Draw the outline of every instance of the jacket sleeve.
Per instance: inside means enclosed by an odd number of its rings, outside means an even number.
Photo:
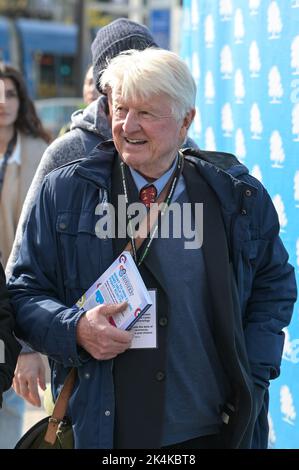
[[[259,192],[259,199],[255,204],[255,210],[260,212],[257,222],[257,226],[260,232],[259,240],[252,241],[252,247],[256,248],[255,258],[252,258],[253,280],[245,314],[245,327],[244,331],[248,355],[253,377],[255,383],[265,388],[269,385],[269,380],[279,376],[281,359],[283,350],[284,336],[282,329],[289,324],[297,294],[295,277],[293,268],[288,262],[288,254],[279,236],[279,224],[277,214],[270,197],[263,187]]]
[[[13,329],[15,321],[12,307],[9,300],[9,295],[6,287],[4,271],[0,264],[0,407],[2,402],[2,392],[6,390],[10,387],[13,377],[18,354],[20,350],[20,346],[13,334]]]
[[[8,284],[12,303],[15,308],[17,321],[16,334],[22,339],[29,343],[34,349],[67,366],[79,366],[81,362],[76,343],[76,326],[78,321],[83,313],[76,307],[67,307],[59,299],[63,298],[63,281],[59,264],[59,256],[57,248],[55,210],[55,191],[46,178],[29,215],[18,258],[13,270],[13,274]]]

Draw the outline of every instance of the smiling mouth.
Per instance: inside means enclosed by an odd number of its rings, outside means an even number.
[[[133,139],[129,139],[125,137],[124,136],[125,141],[130,144],[135,145],[142,145],[146,143],[148,142],[145,140]]]

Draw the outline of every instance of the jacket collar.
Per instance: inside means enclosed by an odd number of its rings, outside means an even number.
[[[215,165],[200,158],[189,156],[185,156],[185,159],[192,164],[213,190],[225,212],[230,213],[241,210],[243,214],[248,214],[251,212],[252,204],[257,195],[257,188],[252,184],[235,177],[231,173],[240,176],[244,178],[248,178],[248,170],[242,165],[234,165],[225,170]]]
[[[117,156],[117,152],[115,148],[114,144],[112,140],[109,140],[102,142],[93,149],[90,154],[87,158],[80,161],[77,165],[74,172],[77,175],[89,181],[99,187],[104,187],[102,188],[108,189],[111,177],[112,169],[114,161]]]

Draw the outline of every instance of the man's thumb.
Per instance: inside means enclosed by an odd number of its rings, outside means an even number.
[[[128,304],[127,302],[123,302],[119,304],[111,304],[103,305],[99,307],[99,313],[103,315],[108,318],[118,313],[122,312],[127,308]]]

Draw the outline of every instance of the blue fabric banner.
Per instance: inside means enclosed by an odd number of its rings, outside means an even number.
[[[212,0],[184,0],[181,55],[190,67],[198,87],[196,108],[197,114],[190,135],[202,149],[227,151],[235,154],[248,168],[250,172],[264,184],[271,196],[278,213],[281,227],[281,236],[290,255],[290,262],[295,266],[298,283],[299,279],[299,0]],[[299,448],[299,306],[297,302],[291,325],[285,331],[285,344],[282,361],[281,376],[271,384],[269,421],[270,427],[269,448]]]

